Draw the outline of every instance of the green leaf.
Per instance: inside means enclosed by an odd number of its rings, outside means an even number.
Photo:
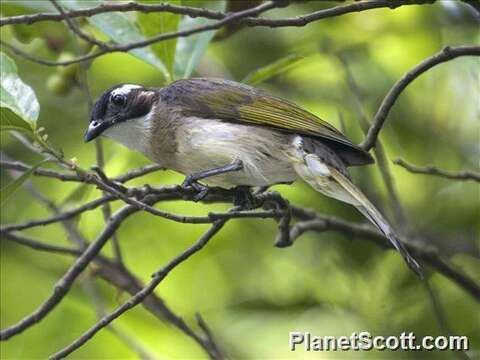
[[[175,61],[174,65],[175,73],[175,78],[187,78],[191,76],[206,51],[209,44],[215,33],[213,30],[193,35],[192,36],[179,38],[176,45]],[[180,23],[179,30],[183,30],[189,28],[208,25],[213,20],[202,18],[196,18],[184,17]]]
[[[38,167],[49,160],[43,160],[32,167],[32,168],[25,172],[20,176],[15,179],[11,182],[0,189],[0,207],[3,207],[4,203],[24,184]]]
[[[33,90],[20,79],[17,73],[17,68],[13,60],[0,51],[0,76],[1,80],[0,91],[0,98],[1,118],[0,122],[2,129],[10,128],[20,128],[24,130],[31,131],[35,128],[39,113],[39,104]]]
[[[301,56],[296,54],[291,54],[274,62],[270,64],[260,68],[252,72],[245,77],[242,82],[247,84],[252,85],[262,82],[287,71],[296,66],[305,58]]]
[[[148,37],[164,33],[177,31],[180,19],[180,15],[164,12],[160,12],[158,13],[145,14],[143,13],[137,13],[137,17],[139,25],[143,33]],[[167,81],[170,81],[173,77],[173,69],[177,39],[176,38],[164,41],[152,45],[152,49],[158,58],[165,66],[167,73]]]
[[[124,44],[146,40],[137,25],[135,15],[130,13],[110,12],[111,13],[100,14],[87,18],[90,24],[96,27],[117,44]],[[150,46],[130,50],[129,52],[134,56],[156,67],[163,73],[165,77],[169,77],[169,72],[164,64],[155,54]],[[62,1],[62,5],[70,9],[80,9],[99,5],[103,2],[97,1],[82,2],[78,1]]]
[[[11,130],[25,132],[30,134],[33,130],[29,123],[28,123],[10,109],[2,106],[0,109],[0,131],[6,131]]]

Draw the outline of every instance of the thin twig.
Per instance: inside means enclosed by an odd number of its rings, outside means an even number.
[[[89,340],[100,330],[124,313],[139,304],[150,294],[151,294],[158,285],[169,273],[172,270],[191,256],[202,249],[208,242],[223,226],[228,219],[222,219],[214,222],[210,228],[197,242],[173,259],[165,266],[153,275],[153,277],[149,284],[131,298],[125,303],[108,315],[104,317],[72,343],[60,351],[50,356],[51,360],[64,358],[84,344]]]
[[[43,219],[34,220],[30,220],[24,223],[14,224],[7,224],[0,227],[0,232],[1,234],[14,231],[22,230],[38,226],[43,226],[54,223],[70,219],[84,212],[88,211],[93,210],[107,202],[112,201],[117,199],[111,195],[107,195],[82,205],[70,210],[63,211],[56,215]]]
[[[204,339],[189,327],[184,320],[169,309],[162,299],[152,292],[142,302],[143,307],[146,309],[160,320],[165,321],[171,324],[191,338],[209,354],[213,358],[215,353],[220,353],[218,346],[214,340]],[[127,268],[120,268],[114,263],[102,263],[102,266],[94,272],[98,276],[119,289],[128,293],[133,296],[142,290],[144,286]]]
[[[128,334],[118,327],[113,324],[109,324],[106,329],[134,351],[140,360],[154,360],[155,356],[148,351],[138,340]],[[98,319],[102,318],[106,313],[106,304],[102,294],[97,287],[93,278],[90,273],[83,283],[82,286],[87,296],[91,301],[92,305],[94,308]]]
[[[36,250],[52,253],[75,255],[75,256],[80,255],[82,251],[74,248],[55,245],[48,244],[44,243],[23,235],[11,232],[1,232],[0,237],[1,237],[24,246],[26,246]]]
[[[304,221],[299,222],[292,227],[290,235],[291,240],[295,241],[299,236],[308,231],[315,231],[319,232],[332,231],[340,232],[351,237],[364,239],[372,241],[381,247],[392,248],[391,243],[376,229],[367,224],[359,224],[347,221],[336,217],[315,215],[315,213],[306,209],[292,207],[292,214],[299,217]],[[471,295],[475,299],[480,302],[480,284],[477,283],[466,274],[456,268],[441,257],[435,249],[430,248],[424,243],[420,244],[413,242],[403,236],[401,239],[411,253],[419,260],[429,265],[437,271],[445,276]]]
[[[215,342],[212,337],[204,339],[192,330],[185,322],[182,318],[173,313],[159,297],[152,293],[143,300],[142,304],[146,309],[160,320],[167,321],[185,334],[190,337],[203,348],[208,353],[219,353],[218,346]],[[128,293],[134,295],[142,290],[143,286],[139,280],[128,270],[119,266],[101,255],[97,255],[93,260],[99,267],[95,270],[95,274],[120,290]],[[76,256],[81,255],[83,251],[72,248],[58,246],[44,243],[35,239],[14,233],[3,233],[1,238],[11,241],[20,245],[28,247],[35,250],[63,255]]]
[[[404,168],[408,171],[413,173],[420,174],[431,175],[441,177],[452,180],[462,180],[466,181],[470,180],[480,182],[480,173],[475,172],[470,170],[463,170],[458,172],[443,170],[431,165],[423,167],[418,166],[414,165],[408,163],[402,159],[394,159],[393,163],[400,166]]]
[[[145,13],[166,12],[183,15],[187,15],[194,18],[201,17],[219,20],[224,18],[226,14],[222,12],[209,10],[208,9],[185,6],[179,6],[167,3],[157,4],[144,4],[131,1],[128,3],[104,3],[95,7],[77,10],[73,10],[66,12],[66,16],[71,19],[79,17],[91,17],[95,15],[113,12],[129,12],[136,11]],[[43,21],[61,21],[64,19],[62,15],[51,13],[35,13],[37,14],[20,15],[2,18],[0,20],[0,26],[18,24],[31,24]]]
[[[388,8],[393,9],[403,6],[412,5],[433,4],[435,0],[371,0],[350,4],[337,6],[327,9],[316,11],[310,14],[290,18],[278,19],[255,18],[253,16],[238,20],[238,22],[250,26],[279,27],[295,27],[304,26],[312,22],[327,18],[334,17],[356,12],[382,8]],[[78,10],[72,10],[65,13],[69,18],[84,17],[89,17],[100,14],[111,12],[127,12],[136,11],[145,13],[166,12],[194,17],[200,17],[217,20],[221,20],[228,16],[227,13],[192,7],[171,5],[167,3],[157,4],[142,4],[134,2],[122,4],[109,3],[90,8]],[[0,19],[0,26],[16,24],[31,24],[43,21],[62,21],[63,17],[59,14],[47,13],[32,14],[13,16]]]
[[[92,44],[97,46],[102,49],[107,49],[109,48],[107,44],[94,38],[80,30],[76,24],[73,19],[71,19],[59,4],[56,0],[49,0],[52,4],[58,11],[66,22],[71,31],[75,34],[80,38]]]
[[[117,182],[124,183],[135,178],[141,177],[150,173],[166,169],[162,166],[157,164],[150,164],[140,168],[132,170],[129,171],[124,174],[112,179],[112,180]]]
[[[161,34],[142,41],[100,49],[99,51],[69,60],[57,62],[38,58],[4,41],[0,41],[1,44],[14,53],[28,60],[47,66],[64,66],[93,59],[108,53],[117,52],[126,52],[136,48],[144,47],[158,42],[180,37],[186,37],[201,32],[219,29],[224,26],[236,23],[245,24],[249,26],[279,27],[294,26],[303,26],[322,19],[368,10],[382,8],[394,9],[401,6],[420,4],[430,4],[436,0],[373,0],[338,6],[328,9],[320,10],[307,15],[284,19],[270,19],[255,17],[259,14],[276,7],[283,7],[286,3],[281,1],[265,3],[253,8],[239,12],[227,14],[219,12],[213,12],[203,9],[205,12],[201,14],[195,9],[165,8],[151,11],[167,11],[178,14],[182,11],[188,15],[201,16],[220,20],[215,23],[181,31]],[[25,16],[0,19],[0,25],[20,23],[32,23],[37,21],[50,20],[58,21],[64,19],[53,14],[38,14]],[[66,12],[67,17],[89,16],[110,11],[120,11],[122,7],[100,6],[95,8]],[[125,4],[124,11],[134,11],[134,5]]]
[[[268,19],[259,17],[257,18],[247,18],[240,21],[239,22],[248,26],[263,26],[272,28],[283,27],[302,27],[313,22],[324,19],[362,11],[383,8],[395,9],[401,6],[431,4],[437,0],[415,0],[411,1],[405,0],[371,0],[369,1],[361,1],[345,5],[341,5],[330,8],[317,11],[306,15],[282,19]]]
[[[82,182],[82,179],[78,175],[71,173],[60,172],[40,167],[37,167],[33,172],[34,175],[55,178],[62,181]],[[21,171],[28,171],[32,169],[32,166],[23,163],[19,161],[14,161],[0,160],[0,167],[8,169],[16,170]]]
[[[4,341],[15,335],[18,335],[26,329],[39,322],[52,310],[55,308],[68,292],[74,281],[100,251],[106,242],[117,229],[125,218],[138,211],[138,209],[132,206],[125,206],[112,217],[106,227],[94,242],[90,244],[69,269],[56,284],[53,292],[46,301],[41,304],[33,313],[25,317],[15,324],[8,327],[0,332],[0,340]]]
[[[215,30],[227,25],[238,22],[242,18],[253,16],[282,5],[280,2],[267,2],[250,9],[230,14],[217,22],[189,29],[173,32],[162,33],[147,39],[140,41],[121,45],[111,46],[107,48],[99,49],[98,51],[69,60],[63,61],[51,61],[37,58],[9,44],[2,40],[0,44],[4,46],[11,51],[16,54],[23,57],[28,60],[47,66],[64,66],[93,59],[108,53],[123,52],[127,52],[134,49],[151,45],[161,41],[182,37],[186,37],[197,33]]]
[[[383,100],[373,120],[367,135],[360,145],[363,149],[367,151],[374,147],[378,136],[384,124],[391,109],[402,92],[412,81],[428,70],[437,65],[462,56],[480,56],[480,46],[467,46],[452,47],[448,46],[432,56],[427,58],[403,75],[391,88]]]
[[[163,170],[165,168],[159,165],[154,164],[152,165],[147,165],[143,167],[136,169],[131,170],[117,177],[112,178],[111,181],[116,182],[124,183],[131,180],[148,174],[159,170]],[[77,174],[71,173],[60,172],[40,167],[37,167],[33,173],[34,175],[47,177],[56,178],[62,181],[66,181],[83,182],[83,179],[79,176]],[[19,161],[10,161],[1,159],[0,162],[0,167],[20,171],[28,171],[32,169],[32,166],[23,163]]]

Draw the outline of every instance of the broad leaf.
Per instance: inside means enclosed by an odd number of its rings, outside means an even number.
[[[118,12],[111,12],[93,16],[87,18],[90,23],[101,31],[117,44],[124,44],[141,41],[145,39],[137,25],[135,16],[134,14]],[[159,69],[167,78],[168,74],[166,66],[157,58],[151,48],[148,46],[131,50],[130,53],[143,61],[152,65]],[[78,9],[100,5],[103,2],[97,1],[82,2],[78,1],[63,1],[62,5],[71,9]]]
[[[262,82],[289,70],[300,63],[303,59],[303,57],[295,54],[291,54],[270,64],[260,68],[252,72],[245,77],[242,82],[247,84],[252,85]]]
[[[10,109],[2,106],[0,109],[0,131],[6,131],[11,130],[24,132],[31,133],[33,129],[29,123],[25,121],[19,116]]]
[[[2,207],[7,200],[24,184],[38,167],[49,160],[43,160],[21,175],[15,179],[11,182],[0,189],[0,207]]]
[[[179,15],[166,12],[161,12],[157,13],[146,14],[142,13],[137,13],[137,17],[139,25],[142,30],[143,34],[149,37],[164,33],[173,32],[177,31],[180,18]],[[152,48],[157,57],[164,65],[168,74],[166,77],[167,81],[171,81],[173,77],[173,68],[177,38],[159,42],[153,45]]]
[[[174,66],[175,72],[175,78],[189,78],[198,65],[216,31],[209,31],[200,33],[187,37],[179,38],[176,45],[175,62]],[[212,22],[212,20],[203,18],[197,18],[193,19],[185,16],[180,23],[179,29],[182,30],[194,27],[203,26],[207,25]]]
[[[16,130],[21,129],[29,131],[34,130],[39,113],[39,104],[33,90],[20,79],[17,72],[17,68],[13,60],[3,53],[0,53],[0,76],[1,80],[0,91],[0,99],[1,117],[0,124],[2,129]]]

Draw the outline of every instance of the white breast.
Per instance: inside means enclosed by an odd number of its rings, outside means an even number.
[[[104,131],[102,135],[111,138],[132,150],[140,152],[150,158],[150,148],[151,120],[150,113],[145,116],[120,122],[113,125]]]

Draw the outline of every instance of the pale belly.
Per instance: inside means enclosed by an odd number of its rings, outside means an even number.
[[[263,186],[294,181],[298,177],[288,156],[293,136],[289,134],[254,126],[234,124],[212,120],[199,119],[191,118],[177,131],[177,149],[174,161],[168,161],[171,168],[186,175],[227,165],[239,160],[243,163],[243,170],[214,176],[201,181],[207,184],[228,188],[241,185],[256,186]]]

